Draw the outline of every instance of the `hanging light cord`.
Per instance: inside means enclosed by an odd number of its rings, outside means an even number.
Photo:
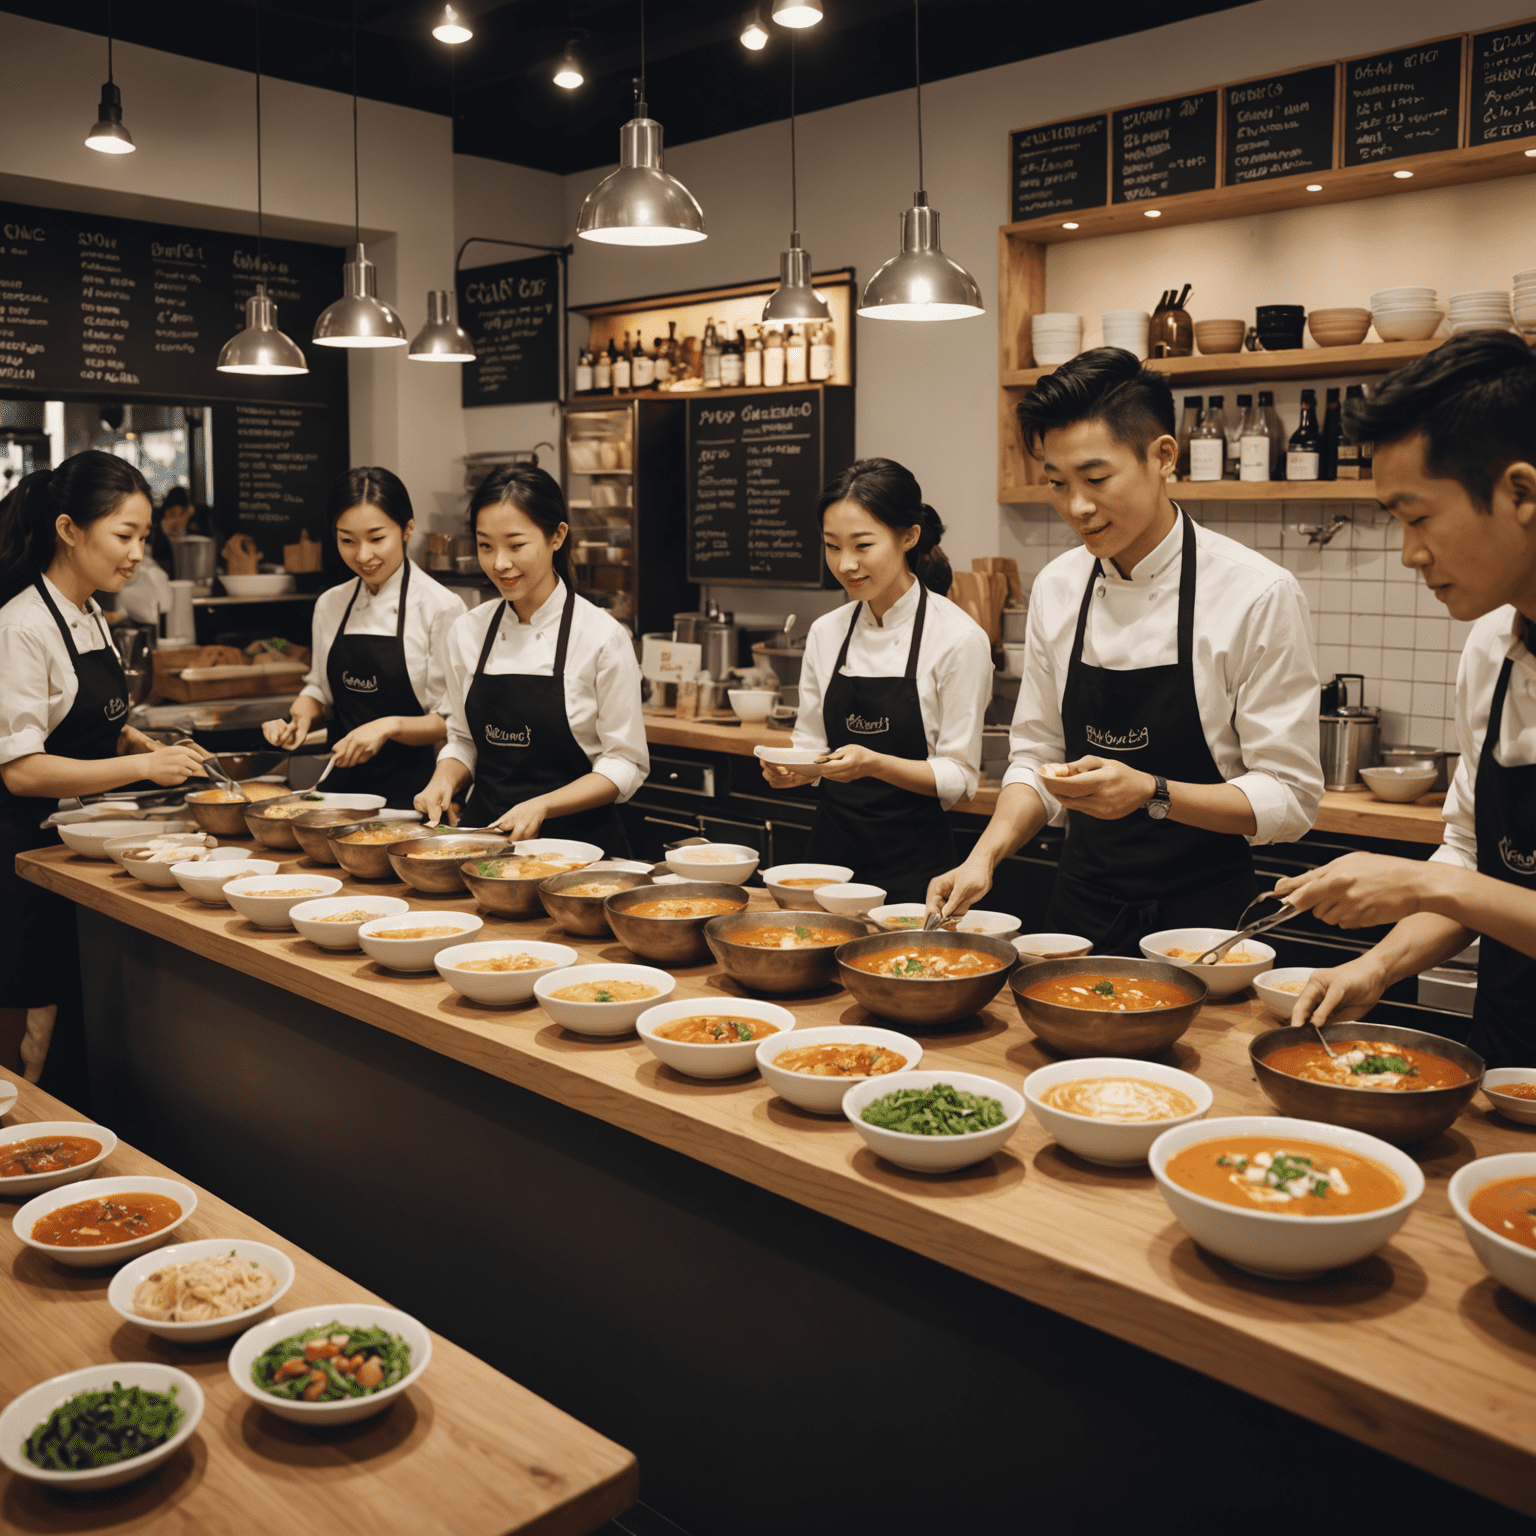
[[[916,91],[917,136],[919,173],[919,193],[925,192],[923,154],[920,47],[920,0],[914,0],[914,48]]]
[[[791,106],[790,127],[791,149],[792,211],[792,232],[798,236],[797,191],[796,121],[795,33],[791,29]]]
[[[255,80],[257,159],[258,243],[258,284],[263,282],[263,241],[262,144],[261,83],[261,0],[257,0],[254,7],[255,17]]]
[[[108,0],[108,24],[107,41],[108,45],[109,85],[113,83],[113,16],[111,0]]]
[[[354,150],[354,224],[355,244],[360,245],[360,187],[358,133],[358,49],[357,4],[354,0],[352,11],[352,103]]]

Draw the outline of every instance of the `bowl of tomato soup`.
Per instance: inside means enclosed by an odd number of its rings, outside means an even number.
[[[849,883],[856,879],[852,867],[810,863],[775,865],[761,872],[763,883],[780,909],[817,911],[822,910],[815,896],[816,890],[822,887]]]
[[[653,881],[649,871],[638,871],[611,864],[602,864],[551,876],[537,883],[537,895],[544,912],[570,935],[600,937],[611,934],[605,903],[608,897]]]
[[[820,910],[787,910],[774,912],[743,912],[714,918],[705,925],[704,935],[709,949],[726,973],[752,991],[780,994],[811,991],[836,984],[838,976],[837,951],[841,945],[868,934],[869,926],[861,917],[841,915]]]
[[[852,996],[870,1013],[912,1029],[949,1025],[976,1014],[994,1000],[1020,958],[1010,942],[983,934],[967,934],[938,930],[929,932],[877,933],[845,942],[836,952],[839,977]]]
[[[38,1195],[18,1209],[13,1219],[13,1230],[20,1241],[68,1267],[100,1267],[117,1263],[159,1246],[195,1211],[198,1200],[195,1191],[181,1181],[147,1176],[125,1176],[90,1180],[81,1185],[66,1184]]]
[[[631,1034],[639,1017],[649,1009],[670,1000],[677,982],[668,972],[649,966],[596,962],[568,967],[536,979],[532,993],[554,1023],[577,1034],[595,1037],[611,1037]]]
[[[1151,1146],[1147,1163],[1174,1218],[1200,1247],[1243,1270],[1270,1279],[1300,1281],[1364,1259],[1386,1243],[1404,1222],[1424,1191],[1424,1176],[1412,1158],[1385,1141],[1353,1129],[1287,1117],[1243,1116],[1189,1122],[1164,1131]]]
[[[1144,1058],[1159,1055],[1186,1032],[1208,995],[1204,982],[1169,962],[1118,956],[1085,956],[1021,964],[1009,979],[1022,1018],[1041,1041],[1060,1054],[1072,1057],[1110,1056]]]
[[[1507,1118],[1525,1124],[1536,1124],[1536,1068],[1502,1068],[1485,1071],[1482,1081],[1482,1089],[1489,1105]]]
[[[1402,1146],[1442,1133],[1472,1101],[1484,1074],[1483,1058],[1458,1042],[1420,1030],[1362,1022],[1323,1025],[1321,1033],[1340,1060],[1329,1057],[1313,1028],[1283,1027],[1260,1034],[1250,1043],[1250,1058],[1260,1087],[1281,1112],[1356,1129]]]
[[[1211,997],[1219,999],[1242,992],[1260,975],[1275,967],[1276,950],[1252,938],[1241,941],[1213,964],[1200,965],[1194,964],[1203,953],[1233,936],[1233,929],[1189,927],[1151,933],[1139,942],[1142,954],[1149,959],[1166,961],[1175,964],[1205,982]]]
[[[765,1082],[789,1103],[813,1113],[835,1115],[842,1113],[843,1097],[852,1085],[865,1081],[919,1068],[924,1053],[920,1042],[906,1035],[870,1025],[828,1025],[794,1030],[792,1034],[771,1036],[758,1043],[756,1061]]]
[[[0,1130],[0,1199],[27,1197],[67,1184],[86,1179],[116,1149],[117,1137],[108,1128],[84,1121],[46,1121],[14,1125]]]
[[[737,1076],[755,1070],[758,1045],[763,1041],[794,1030],[796,1017],[786,1008],[762,1001],[727,998],[692,998],[659,1004],[640,1013],[635,1027],[643,1043],[664,1065],[692,1078],[713,1079]]]
[[[1145,1162],[1151,1146],[1165,1130],[1205,1116],[1214,1101],[1211,1088],[1196,1076],[1175,1068],[1134,1058],[1103,1057],[1069,1060],[1033,1070],[1024,1081],[1023,1093],[1033,1115],[1060,1146],[1085,1160],[1105,1166],[1133,1166]]]
[[[722,882],[694,881],[672,881],[634,887],[605,898],[605,910],[614,935],[631,953],[664,966],[690,966],[707,962],[711,954],[703,932],[710,919],[743,911],[750,899],[740,885]]]
[[[1464,1165],[1451,1177],[1448,1187],[1449,1199],[1475,1255],[1493,1278],[1530,1302],[1536,1303],[1536,1202],[1536,1152],[1519,1152],[1480,1158]]]

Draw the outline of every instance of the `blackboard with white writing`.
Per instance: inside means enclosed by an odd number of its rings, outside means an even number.
[[[1329,64],[1225,88],[1225,185],[1231,186],[1333,169],[1338,66]]]
[[[1472,48],[1468,143],[1474,146],[1536,136],[1536,20],[1473,35]]]
[[[469,407],[554,401],[560,398],[560,342],[562,306],[559,259],[554,255],[472,268],[457,274],[458,321],[474,340],[476,359],[462,367],[462,406]]]
[[[1217,182],[1218,92],[1210,91],[1119,110],[1112,115],[1112,200],[1116,203],[1134,202],[1214,189]]]
[[[1464,39],[1456,37],[1347,61],[1344,66],[1344,121],[1343,164],[1353,166],[1460,147]]]
[[[1011,196],[1012,220],[1016,222],[1051,214],[1064,214],[1103,206],[1107,202],[1109,114],[1099,115],[1019,130],[1010,134]]]

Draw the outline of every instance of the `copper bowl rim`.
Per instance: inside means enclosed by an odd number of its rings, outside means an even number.
[[[1362,1086],[1321,1082],[1292,1075],[1269,1065],[1268,1055],[1284,1046],[1317,1040],[1314,1026],[1281,1025],[1255,1036],[1249,1043],[1249,1056],[1253,1065],[1277,1076],[1318,1089],[1370,1096],[1371,1101],[1401,1102],[1430,1103],[1435,1095],[1463,1093],[1474,1096],[1487,1069],[1485,1059],[1462,1043],[1443,1036],[1409,1027],[1357,1021],[1320,1026],[1329,1042],[1374,1037],[1389,1041],[1394,1036],[1411,1036],[1415,1039],[1399,1039],[1393,1042],[1443,1057],[1469,1074],[1464,1083],[1424,1088],[1400,1095]],[[1459,1053],[1481,1064],[1476,1071],[1456,1057]],[[1419,1041],[1434,1042],[1434,1045],[1420,1045]],[[1437,1046],[1449,1047],[1450,1051],[1440,1051]]]

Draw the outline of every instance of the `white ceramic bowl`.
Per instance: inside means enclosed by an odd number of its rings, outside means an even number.
[[[1125,1058],[1101,1057],[1064,1061],[1033,1070],[1024,1081],[1023,1092],[1031,1110],[1048,1134],[1067,1150],[1088,1161],[1105,1166],[1134,1166],[1146,1161],[1151,1146],[1163,1132],[1207,1115],[1213,1103],[1213,1092],[1206,1083],[1189,1073],[1151,1061]],[[1184,1116],[1140,1122],[1112,1121],[1062,1110],[1041,1102],[1040,1094],[1057,1084],[1095,1078],[1139,1078],[1182,1091],[1194,1101],[1196,1110]]]
[[[766,719],[778,696],[776,691],[766,690],[731,689],[726,692],[733,712],[745,723],[758,723]]]
[[[827,884],[846,884],[854,880],[854,872],[850,867],[813,863],[794,863],[774,866],[762,872],[761,879],[780,909],[817,911],[821,909],[814,894],[817,887],[782,885],[782,881],[787,879],[819,877]]]
[[[1257,976],[1252,983],[1261,1001],[1284,1020],[1289,1019],[1299,998],[1299,993],[1281,990],[1278,984],[1284,982],[1306,981],[1312,975],[1313,967],[1299,966],[1267,970]]]
[[[127,838],[139,838],[147,841],[154,837],[200,831],[196,821],[184,820],[155,821],[135,820],[108,820],[60,825],[57,829],[62,840],[73,852],[88,858],[107,859],[111,857],[106,846],[110,841]]]
[[[50,1378],[20,1394],[0,1413],[0,1463],[15,1475],[64,1491],[98,1491],[135,1481],[174,1455],[196,1430],[204,1413],[204,1393],[194,1378],[176,1367],[152,1362],[120,1361],[87,1367]],[[163,1393],[176,1386],[176,1402],[182,1414],[178,1430],[162,1444],[140,1456],[104,1467],[77,1471],[50,1471],[37,1467],[25,1456],[25,1443],[32,1433],[47,1421],[55,1409],[83,1391],[110,1390],[115,1383]]]
[[[1013,940],[1014,946],[1023,956],[1039,959],[1075,958],[1088,954],[1092,947],[1091,940],[1078,935],[1059,933],[1035,933],[1027,935],[1018,935]]]
[[[315,898],[315,889],[319,886],[321,896],[334,896],[343,889],[343,882],[333,877],[306,873],[287,875],[254,875],[231,880],[224,887],[223,894],[232,907],[256,926],[272,930],[292,928],[290,913],[294,906]],[[300,893],[275,895],[259,894],[267,892]]]
[[[592,963],[568,966],[557,973],[538,975],[533,987],[533,995],[554,1023],[575,1033],[599,1037],[617,1036],[632,1033],[641,1014],[665,1002],[675,990],[676,978],[666,971],[645,965]],[[585,983],[602,981],[631,981],[656,988],[656,996],[628,1001],[601,1003],[588,1003],[553,997],[554,992]]]
[[[1531,1249],[1487,1227],[1471,1216],[1469,1201],[1484,1185],[1512,1178],[1536,1175],[1536,1152],[1518,1152],[1480,1158],[1463,1165],[1449,1180],[1448,1193],[1453,1209],[1476,1256],[1493,1278],[1529,1302],[1536,1303],[1536,1249]]]
[[[170,867],[173,878],[180,887],[207,905],[229,905],[223,889],[230,881],[257,876],[276,875],[281,866],[277,861],[243,857],[238,859],[212,858],[200,861],[179,863]]]
[[[1438,770],[1432,767],[1427,769],[1392,766],[1360,768],[1360,776],[1379,799],[1395,803],[1405,803],[1415,800],[1430,790],[1438,777]]]
[[[1536,1125],[1536,1100],[1514,1098],[1489,1092],[1503,1085],[1517,1082],[1536,1083],[1536,1068],[1499,1068],[1486,1071],[1482,1079],[1481,1086],[1487,1101],[1497,1112],[1519,1123]]]
[[[230,1377],[243,1392],[280,1418],[320,1429],[357,1422],[384,1410],[421,1377],[432,1359],[431,1333],[414,1318],[393,1308],[367,1303],[345,1302],[295,1309],[253,1326],[236,1341],[227,1359]],[[251,1375],[255,1361],[270,1348],[302,1332],[333,1322],[356,1328],[380,1327],[400,1337],[411,1351],[411,1369],[401,1381],[368,1396],[327,1403],[308,1403],[277,1398],[259,1388]]]
[[[931,1070],[904,1072],[866,1079],[848,1088],[843,1100],[843,1112],[873,1152],[900,1167],[926,1173],[948,1172],[969,1166],[993,1155],[1007,1142],[1025,1114],[1026,1101],[1020,1093],[993,1078],[962,1072]],[[1001,1103],[1006,1117],[1000,1125],[973,1133],[949,1136],[925,1136],[891,1130],[863,1121],[862,1112],[870,1103],[900,1088],[926,1089],[943,1082],[961,1091],[993,1098]]]
[[[865,915],[883,929],[891,931],[910,931],[922,928],[926,915],[926,905],[919,902],[910,902],[883,905],[872,908]]]
[[[177,1343],[195,1345],[231,1336],[254,1324],[290,1290],[297,1272],[289,1256],[264,1243],[241,1238],[216,1238],[178,1244],[135,1258],[122,1266],[109,1283],[106,1301],[121,1318],[155,1336]],[[277,1283],[271,1296],[259,1305],[210,1321],[181,1322],[159,1321],[140,1316],[133,1308],[133,1295],[139,1284],[165,1265],[183,1264],[230,1254],[264,1268]]]
[[[572,966],[578,958],[578,952],[568,945],[536,941],[497,940],[452,944],[439,950],[433,958],[437,971],[456,991],[478,1002],[501,1005],[525,1002],[533,996],[535,984],[539,979]],[[512,971],[480,971],[463,969],[463,962],[499,958],[512,955],[530,955],[544,962],[537,968]]]
[[[105,851],[120,867],[147,885],[164,888],[175,888],[176,882],[170,871],[173,863],[203,857],[217,846],[216,837],[205,833],[183,833],[163,836],[117,838],[107,842]],[[179,859],[163,860],[128,858],[130,850],[148,849],[154,852],[181,850]]]
[[[999,939],[1011,939],[1017,935],[1020,927],[1019,919],[1009,914],[972,908],[957,920],[955,932],[986,934]]]
[[[1162,1133],[1151,1146],[1147,1162],[1174,1217],[1198,1245],[1237,1267],[1268,1279],[1307,1280],[1370,1256],[1396,1232],[1424,1191],[1424,1177],[1417,1164],[1400,1149],[1365,1133],[1319,1122],[1274,1116],[1241,1116],[1185,1123]],[[1291,1216],[1231,1205],[1184,1189],[1166,1178],[1167,1161],[1183,1148],[1228,1137],[1265,1137],[1281,1148],[1289,1141],[1310,1141],[1335,1146],[1387,1166],[1404,1185],[1404,1197],[1382,1210],[1343,1216]]]
[[[16,1211],[11,1224],[16,1235],[24,1244],[70,1268],[98,1268],[112,1266],[162,1245],[197,1208],[196,1192],[180,1181],[149,1176],[134,1175],[90,1180],[82,1186],[64,1184],[36,1196]],[[163,1195],[179,1203],[182,1212],[172,1223],[157,1232],[129,1241],[92,1247],[71,1248],[37,1242],[30,1236],[35,1222],[52,1212],[83,1200],[128,1193]]]
[[[722,998],[691,998],[651,1006],[639,1015],[635,1027],[643,1042],[661,1062],[679,1072],[700,1079],[728,1078],[750,1072],[756,1067],[757,1040],[710,1044],[680,1042],[656,1036],[655,1029],[683,1018],[705,1015],[763,1021],[776,1026],[779,1034],[794,1031],[795,1015],[779,1005],[753,1000]]]
[[[1373,323],[1379,337],[1384,341],[1419,340],[1428,338],[1433,335],[1444,317],[1440,309],[1424,309],[1383,312],[1373,312]]]
[[[853,1085],[868,1081],[883,1081],[898,1074],[883,1074],[876,1078],[817,1076],[788,1070],[775,1065],[775,1058],[786,1048],[838,1044],[866,1044],[886,1047],[904,1057],[903,1072],[918,1069],[924,1052],[918,1041],[894,1031],[875,1027],[832,1025],[798,1030],[768,1037],[757,1045],[756,1060],[765,1082],[786,1101],[813,1113],[833,1115],[842,1113],[843,1097]]]
[[[1205,981],[1210,998],[1217,999],[1233,995],[1249,986],[1256,977],[1272,968],[1276,957],[1275,949],[1253,939],[1246,939],[1238,947],[1258,958],[1246,964],[1221,963],[1199,966],[1188,960],[1174,959],[1166,952],[1172,948],[1192,949],[1198,954],[1230,937],[1235,930],[1191,927],[1161,931],[1146,936],[1140,943],[1142,954],[1149,959],[1169,961]]]
[[[804,768],[814,765],[823,754],[815,749],[781,748],[759,745],[754,748],[754,756],[764,762],[779,766],[791,766]]]
[[[0,1079],[0,1117],[12,1111],[19,1096],[19,1089],[15,1083],[4,1079]]]
[[[535,838],[513,843],[513,850],[516,855],[531,857],[555,855],[582,860],[588,864],[603,860],[604,851],[601,847],[584,841],[556,838]]]
[[[354,950],[360,948],[358,932],[363,923],[381,917],[402,915],[410,910],[409,903],[402,898],[368,895],[342,895],[302,900],[290,908],[289,917],[293,927],[302,937],[327,950]],[[339,922],[322,920],[330,914],[364,910],[370,915],[353,921]]]
[[[406,972],[432,971],[439,951],[466,942],[483,927],[483,919],[477,915],[454,911],[439,912],[415,910],[399,916],[376,919],[359,926],[357,937],[361,947],[368,956],[385,968]],[[452,926],[457,932],[427,938],[395,939],[390,937],[391,929]]]
[[[866,914],[875,907],[883,903],[887,893],[884,889],[873,885],[844,882],[815,887],[812,893],[817,904],[826,911],[836,914],[857,916]]]
[[[118,1139],[110,1129],[90,1122],[45,1121],[15,1124],[0,1131],[0,1155],[4,1154],[8,1145],[51,1135],[66,1135],[90,1138],[101,1143],[102,1150],[96,1157],[69,1168],[47,1173],[0,1178],[0,1200],[29,1197],[50,1189],[89,1178],[115,1149]],[[8,1108],[9,1104],[0,1104],[0,1108]]]
[[[739,884],[748,880],[760,862],[760,854],[749,846],[724,843],[706,843],[670,850],[666,854],[666,862],[671,872],[686,880]]]
[[[227,594],[232,597],[270,597],[284,594],[292,589],[293,579],[291,574],[261,573],[250,575],[223,575],[219,577]]]

